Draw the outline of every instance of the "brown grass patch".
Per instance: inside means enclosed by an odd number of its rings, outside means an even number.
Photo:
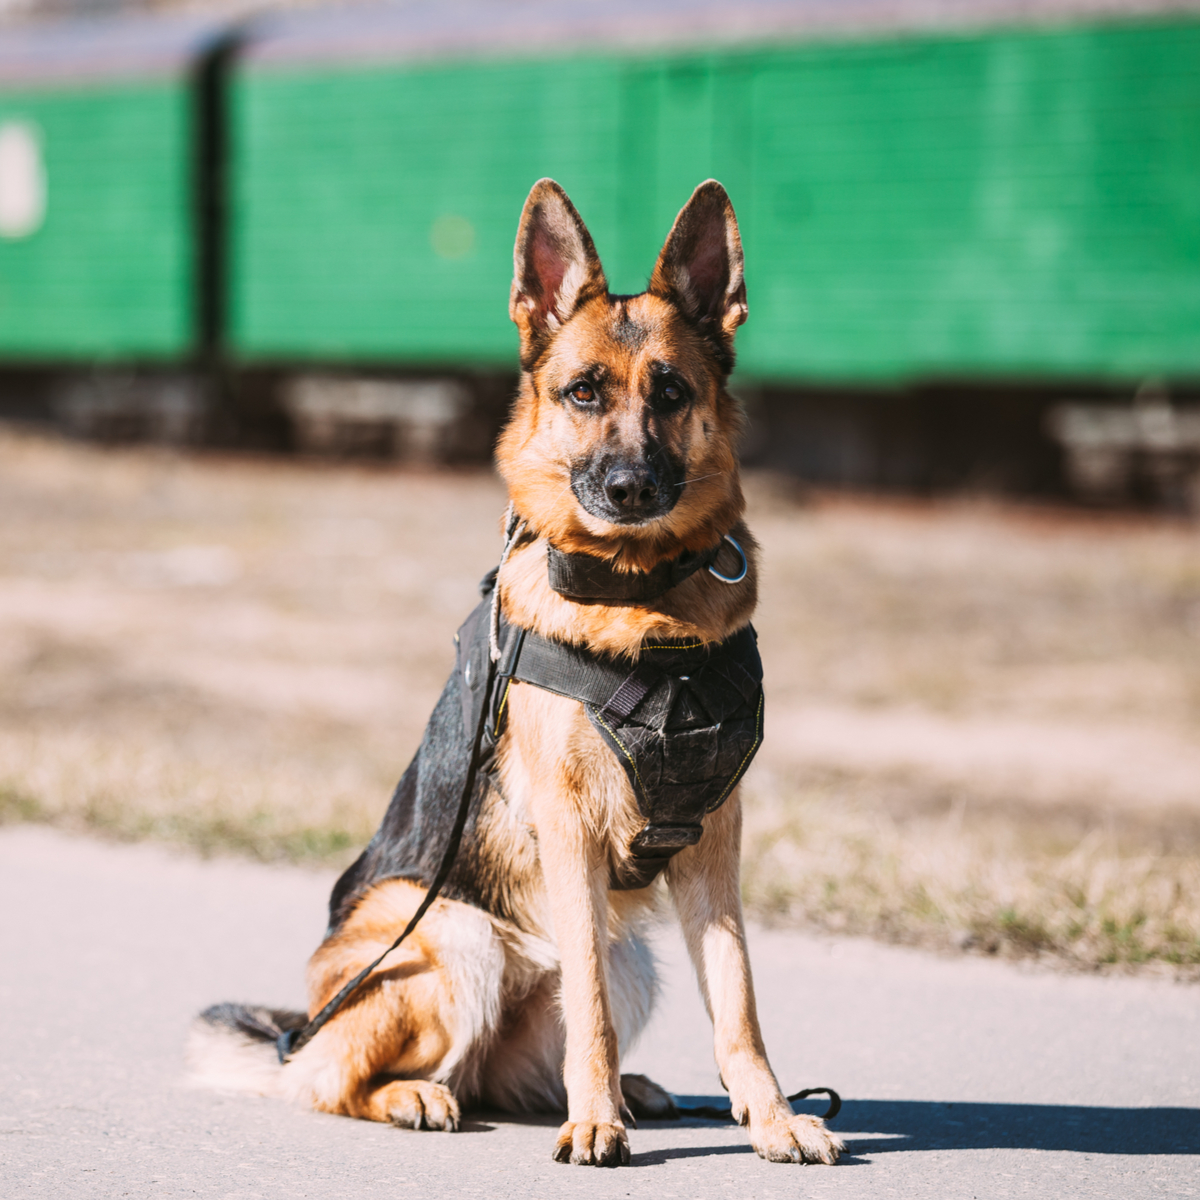
[[[747,899],[760,915],[947,947],[1041,956],[1076,965],[1161,964],[1192,971],[1200,956],[1200,536],[1194,526],[1163,519],[1102,518],[963,501],[926,503],[834,498],[798,501],[784,484],[752,478],[750,520],[765,549],[763,604],[757,620],[767,669],[767,744],[748,784]],[[495,560],[503,493],[490,473],[402,471],[100,450],[0,430],[0,821],[35,820],[271,858],[343,864],[372,833],[451,665],[453,631],[474,602],[476,581]]]
[[[759,775],[748,807],[744,886],[749,907],[767,919],[804,923],[840,933],[865,934],[893,941],[1004,956],[1050,958],[1075,967],[1139,967],[1157,963],[1189,978],[1200,978],[1200,841],[1191,828],[1169,830],[1106,821],[1087,809],[1044,811],[977,801],[954,789],[931,790],[927,781],[912,778],[868,779],[823,771],[784,782]]]

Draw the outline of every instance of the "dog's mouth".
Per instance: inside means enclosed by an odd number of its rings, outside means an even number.
[[[644,458],[630,458],[608,455],[576,464],[571,468],[571,488],[578,502],[590,515],[611,524],[625,526],[643,525],[662,518],[674,508],[682,491],[683,474],[665,451],[660,450]]]

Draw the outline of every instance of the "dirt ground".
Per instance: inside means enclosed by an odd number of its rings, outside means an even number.
[[[1194,973],[1200,961],[1200,527],[1169,519],[1055,511],[969,500],[911,501],[807,495],[777,477],[749,478],[750,521],[765,550],[763,601],[757,620],[768,675],[767,743],[747,782],[746,899],[761,916],[981,952],[1048,955],[1066,963]],[[98,449],[7,430],[0,430],[0,806],[5,820],[35,820],[272,858],[340,864],[372,833],[452,662],[451,638],[497,554],[503,492],[491,474],[419,471]]]

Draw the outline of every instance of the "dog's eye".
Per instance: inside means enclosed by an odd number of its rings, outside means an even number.
[[[594,401],[596,397],[595,389],[586,382],[581,381],[572,385],[569,390],[570,397],[576,402],[582,404],[588,404]]]
[[[666,410],[672,410],[681,405],[686,400],[686,392],[684,386],[677,380],[670,377],[660,382],[657,394],[657,405]]]

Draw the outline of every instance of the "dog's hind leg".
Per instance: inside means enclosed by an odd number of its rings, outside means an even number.
[[[746,943],[739,889],[741,818],[740,797],[735,793],[721,808],[707,817],[702,841],[675,856],[667,868],[668,882],[714,1029],[714,1052],[722,1078],[729,1091],[733,1116],[749,1129],[751,1144],[759,1155],[772,1161],[834,1163],[844,1145],[817,1117],[793,1114],[767,1061],[758,1019]]]
[[[658,991],[657,971],[650,947],[639,934],[633,934],[609,946],[607,977],[613,1023],[622,1055],[636,1042],[649,1020]],[[620,1085],[624,1104],[635,1119],[672,1120],[678,1117],[676,1105],[669,1092],[642,1074],[621,1074]]]
[[[650,1120],[676,1120],[679,1115],[677,1107],[671,1095],[662,1087],[644,1075],[638,1074],[623,1074],[620,1078],[622,1092],[625,1103],[634,1118]]]
[[[460,1113],[454,1086],[469,1079],[496,1022],[504,955],[487,916],[465,904],[443,900],[436,903],[410,938],[379,967],[346,1006],[290,1060],[283,1072],[283,1094],[317,1109],[419,1129],[457,1129]],[[312,957],[309,967],[310,1013],[315,1013],[349,980],[386,948],[406,923],[425,893],[423,888],[403,880],[391,880],[374,887]]]

